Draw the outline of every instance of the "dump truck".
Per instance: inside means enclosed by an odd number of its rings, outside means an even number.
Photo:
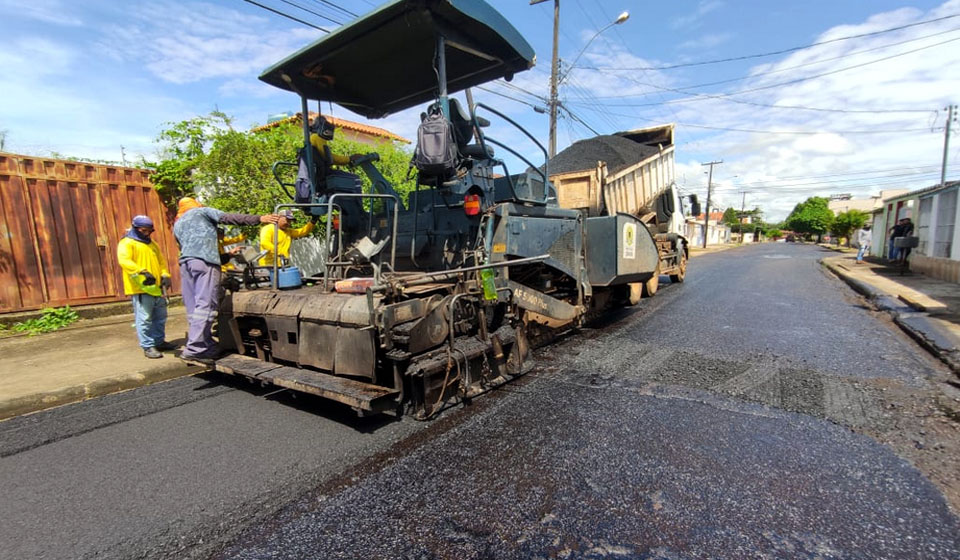
[[[674,180],[674,124],[658,126],[599,136],[576,142],[548,161],[549,178],[556,191],[559,206],[578,210],[590,217],[624,214],[638,217],[654,237],[658,261],[658,272],[645,282],[629,284],[627,300],[634,305],[642,298],[656,294],[660,275],[667,275],[675,284],[684,281],[689,253],[689,243],[685,236],[684,197],[680,196]],[[699,203],[695,194],[688,197],[695,216],[699,212]]]

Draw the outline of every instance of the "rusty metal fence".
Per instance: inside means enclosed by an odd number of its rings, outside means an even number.
[[[179,291],[179,273],[176,261],[178,252],[172,233],[173,214],[162,203],[145,170],[0,153],[0,313],[38,309],[49,306],[92,304],[124,300],[122,276],[116,257],[116,245],[128,229],[133,215],[144,214],[154,219],[156,232],[153,236],[168,262],[175,291]]]

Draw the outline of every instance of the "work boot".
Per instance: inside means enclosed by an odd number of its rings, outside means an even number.
[[[144,355],[148,358],[153,359],[162,358],[163,355],[157,348],[151,347],[144,349]]]
[[[203,365],[209,367],[215,366],[215,360],[213,357],[192,355],[181,352],[179,356],[180,359],[189,364],[196,365]]]
[[[172,342],[165,341],[160,344],[156,345],[156,349],[162,351],[168,351],[175,350],[180,347]]]

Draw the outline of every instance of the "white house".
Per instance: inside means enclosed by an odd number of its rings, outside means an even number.
[[[914,224],[914,235],[919,238],[919,246],[911,252],[910,268],[934,278],[960,283],[960,228],[954,227],[960,220],[960,206],[957,202],[960,181],[953,181],[885,199],[883,207],[874,214],[874,242],[872,253],[878,256],[888,255],[890,240],[887,232],[901,218],[911,218]]]

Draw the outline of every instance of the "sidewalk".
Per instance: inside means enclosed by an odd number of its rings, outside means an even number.
[[[875,258],[860,264],[855,263],[856,250],[821,246],[839,254],[822,259],[822,264],[869,300],[877,310],[887,311],[900,327],[935,356],[948,365],[956,374],[960,375],[960,285],[931,278],[921,274],[908,272],[902,275],[899,270]]]
[[[147,359],[139,347],[132,325],[134,316],[130,314],[82,321],[56,332],[29,336],[23,335],[0,338],[0,420],[20,415],[203,371],[202,367],[188,366],[168,352],[160,359]],[[170,308],[166,329],[168,341],[183,344],[186,327],[185,308],[178,306]]]
[[[722,251],[742,246],[735,243],[726,243],[722,244],[708,244],[707,249],[699,245],[689,247],[689,257],[693,258],[700,255]]]

